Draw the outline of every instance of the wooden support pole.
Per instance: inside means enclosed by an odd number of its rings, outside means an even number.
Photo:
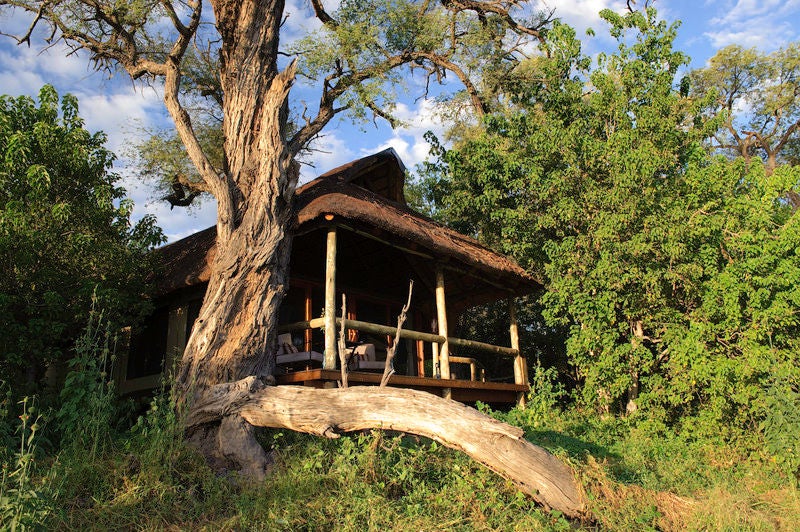
[[[406,374],[410,376],[416,376],[416,363],[415,342],[410,339],[405,339],[406,357],[406,367],[407,369]]]
[[[527,366],[526,360],[520,349],[518,325],[516,313],[516,306],[513,298],[509,300],[510,329],[509,330],[511,347],[517,351],[517,355],[514,358],[514,370],[515,384],[529,385]],[[522,392],[517,394],[517,405],[521,408],[525,408],[526,394]]]
[[[432,377],[437,378],[441,378],[441,368],[439,354],[439,346],[442,341],[432,343]]]
[[[336,323],[336,261],[337,233],[335,225],[328,228],[327,237],[325,278],[325,312],[324,316],[325,338],[325,343],[323,369],[335,369],[337,356]]]
[[[417,366],[417,376],[421,377],[425,377],[424,360],[424,342],[421,340],[416,340]]]
[[[438,330],[439,335],[446,339],[439,345],[439,356],[441,379],[450,379],[449,353],[448,330],[445,295],[444,276],[443,271],[440,265],[437,265],[436,272],[436,299]],[[441,392],[444,398],[450,399],[451,395],[451,390],[446,388]]]

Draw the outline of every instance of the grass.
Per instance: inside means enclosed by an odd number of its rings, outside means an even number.
[[[63,481],[48,528],[93,530],[120,529],[296,530],[410,530],[549,530],[569,528],[569,523],[558,515],[542,512],[510,485],[460,454],[432,443],[407,436],[366,433],[329,441],[306,435],[266,432],[263,437],[275,449],[275,471],[264,483],[253,485],[215,476],[199,457],[186,447],[176,448],[169,472],[163,465],[138,463],[134,454],[112,452],[96,463],[81,464],[78,457],[62,457],[59,466]]]
[[[800,494],[795,484],[764,451],[757,438],[726,443],[653,428],[646,422],[540,408],[493,414],[525,428],[527,438],[547,448],[572,465],[586,492],[589,515],[583,522],[569,522],[559,514],[544,511],[502,479],[461,454],[419,437],[373,431],[330,440],[290,432],[262,431],[261,442],[275,454],[273,473],[261,484],[249,484],[243,479],[217,476],[194,451],[183,444],[176,418],[165,396],[131,429],[113,431],[91,459],[85,450],[64,440],[59,451],[39,452],[23,483],[37,490],[29,499],[20,499],[19,514],[39,516],[28,528],[91,530],[621,530],[794,530],[800,526]],[[17,451],[2,455],[9,464]]]

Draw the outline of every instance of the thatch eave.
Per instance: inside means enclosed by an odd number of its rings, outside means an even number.
[[[379,232],[388,236],[387,241],[402,242],[404,246],[424,250],[434,261],[470,275],[492,279],[491,284],[510,294],[523,295],[537,290],[542,285],[511,259],[495,252],[480,243],[410,209],[405,203],[402,193],[405,169],[393,149],[389,149],[339,167],[298,188],[295,195],[293,231],[300,235],[319,225],[331,223],[362,228],[369,232]],[[211,227],[155,251],[161,265],[156,296],[165,295],[176,290],[208,281],[215,252],[216,227]],[[380,179],[381,192],[364,188],[373,186]],[[325,220],[332,215],[333,221]]]

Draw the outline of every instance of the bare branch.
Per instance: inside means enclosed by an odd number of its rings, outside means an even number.
[[[541,42],[544,42],[544,35],[541,30],[553,20],[555,10],[551,9],[549,13],[539,21],[538,25],[531,27],[525,26],[516,21],[511,14],[507,6],[514,6],[519,3],[515,1],[505,2],[498,0],[485,1],[465,0],[442,0],[442,5],[448,8],[458,11],[472,11],[481,16],[488,14],[493,14],[502,18],[506,23],[511,31],[520,34],[525,34],[534,37]]]
[[[329,15],[325,10],[321,0],[311,0],[311,4],[316,16],[323,24],[332,26],[333,27],[338,27],[338,22]]]
[[[398,318],[396,331],[392,345],[387,351],[387,355],[383,375],[380,383],[380,387],[385,387],[391,377],[395,372],[393,365],[393,359],[398,345],[400,341],[400,335],[402,328],[407,316],[407,313],[410,307],[413,290],[413,279],[409,283],[409,287],[407,303],[404,306]]]
[[[379,108],[374,102],[370,101],[371,102],[367,102],[367,107],[373,112],[376,117],[379,117],[387,121],[394,130],[398,126],[399,122],[395,117]]]
[[[164,8],[171,22],[180,35],[187,37],[190,37],[194,35],[194,30],[184,25],[177,14],[171,1],[167,0],[161,0],[161,4]],[[195,8],[196,13],[197,8]]]
[[[776,146],[775,151],[777,152],[781,151],[797,130],[800,129],[800,119],[789,126],[784,133]]]
[[[33,32],[38,24],[42,19],[43,13],[48,4],[47,2],[43,2],[36,13],[36,14],[27,31],[21,38],[17,39],[18,44],[28,43],[29,48],[31,44],[30,39]]]
[[[436,65],[455,74],[464,86],[469,96],[475,111],[479,118],[483,117],[487,111],[486,106],[482,100],[479,92],[467,74],[459,66],[442,56],[429,52],[416,51],[410,54],[414,60],[420,59],[427,60]]]

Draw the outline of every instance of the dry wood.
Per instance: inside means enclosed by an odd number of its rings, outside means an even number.
[[[388,350],[383,375],[381,380],[380,387],[385,387],[391,377],[395,372],[393,366],[393,361],[397,346],[400,340],[400,334],[402,330],[402,326],[406,319],[408,311],[410,307],[413,290],[413,280],[410,280],[407,303],[404,305],[398,318],[396,331],[394,337],[391,347]],[[344,320],[343,321],[343,328],[344,326]]]
[[[260,387],[256,379],[248,378],[237,384],[226,384],[213,388],[199,398],[188,416],[187,425],[191,427],[216,422],[226,416],[241,416],[249,425],[288,429],[333,438],[345,432],[372,429],[393,430],[427,437],[449,447],[463,452],[515,484],[518,488],[546,507],[560,511],[571,517],[580,516],[584,510],[583,496],[571,469],[545,450],[525,440],[521,429],[503,423],[462,404],[419,391],[395,388],[355,387],[344,389],[314,389],[296,386]]]

